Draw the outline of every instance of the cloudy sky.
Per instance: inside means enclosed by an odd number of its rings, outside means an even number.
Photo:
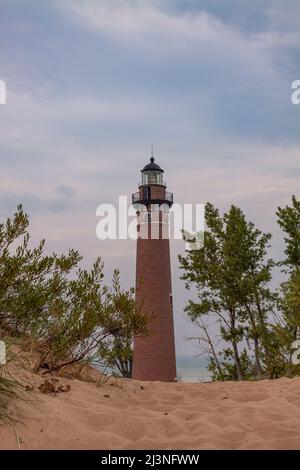
[[[281,236],[276,226],[274,213],[277,206],[287,203],[291,194],[299,195],[300,169],[300,107],[291,104],[291,82],[300,78],[300,0],[14,0],[0,0],[0,77],[7,85],[7,105],[0,105],[0,158],[1,168],[0,191],[0,214],[2,219],[13,211],[19,201],[31,215],[33,241],[46,237],[48,250],[63,251],[70,247],[78,248],[85,256],[84,265],[89,266],[98,254],[104,257],[108,277],[115,266],[120,268],[124,285],[134,284],[135,245],[133,241],[99,241],[96,237],[96,207],[103,202],[116,203],[119,195],[129,195],[136,190],[140,170],[148,160],[152,141],[158,163],[165,169],[165,178],[178,203],[202,203],[209,200],[224,210],[232,203],[238,204],[261,229],[274,232],[271,254],[280,258],[282,249]],[[187,298],[178,269],[177,254],[185,248],[181,241],[172,245],[172,262],[177,350],[179,354],[192,354],[197,351],[183,337],[194,333],[182,314]]]

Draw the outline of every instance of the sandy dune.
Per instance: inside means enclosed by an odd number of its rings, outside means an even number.
[[[300,378],[246,383],[221,383],[199,384],[183,383],[173,384],[154,382],[150,383],[125,380],[112,381],[99,386],[94,384],[77,380],[59,379],[65,384],[71,384],[71,391],[55,395],[47,395],[37,392],[32,399],[28,393],[28,402],[13,403],[12,410],[23,424],[15,424],[14,428],[0,427],[0,449],[202,449],[300,449]],[[41,377],[32,375],[28,377],[36,389],[42,381]]]

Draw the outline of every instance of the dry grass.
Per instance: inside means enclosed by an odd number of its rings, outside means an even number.
[[[0,369],[0,424],[7,423],[12,419],[8,411],[8,404],[11,399],[19,397],[19,393],[20,385],[15,380],[11,378],[5,377],[2,371],[3,365]]]
[[[12,423],[14,420],[12,416],[9,412],[9,404],[12,399],[22,399],[22,392],[24,389],[24,387],[14,376],[11,369],[13,369],[15,365],[19,364],[20,357],[19,348],[17,349],[11,348],[11,342],[8,338],[6,342],[7,346],[6,364],[0,366],[0,425],[3,424]]]

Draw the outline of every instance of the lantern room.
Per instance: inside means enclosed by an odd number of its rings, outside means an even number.
[[[164,171],[160,166],[155,163],[155,161],[154,157],[151,157],[150,162],[143,168],[141,172],[142,174],[142,181],[140,185],[140,186],[149,185],[158,185],[165,186],[165,183],[163,181],[163,175]]]

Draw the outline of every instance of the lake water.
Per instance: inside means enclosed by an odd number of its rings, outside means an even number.
[[[211,382],[211,375],[207,368],[208,362],[205,358],[201,358],[190,356],[176,356],[177,370],[177,381],[188,382]],[[94,364],[95,367],[103,373],[103,367],[100,365]],[[112,369],[107,368],[104,373],[113,373]],[[117,373],[117,371],[114,372]]]
[[[180,356],[176,358],[177,364],[177,380],[185,382],[211,382],[211,373],[207,369],[208,361],[204,358],[192,357],[184,356]]]

